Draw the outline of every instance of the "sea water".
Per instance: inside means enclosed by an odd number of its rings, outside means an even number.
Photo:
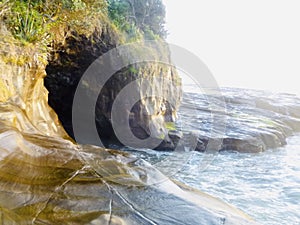
[[[293,225],[300,224],[300,133],[293,132],[289,134],[286,145],[280,147],[268,149],[260,153],[240,153],[232,151],[227,151],[213,154],[194,152],[187,157],[182,158],[179,153],[165,152],[159,152],[147,149],[140,150],[127,148],[127,150],[135,154],[161,169],[160,163],[163,162],[163,171],[169,176],[186,184],[219,198],[228,203],[235,206],[248,214],[256,220],[259,224],[270,225]],[[259,132],[260,125],[255,124],[253,128],[253,122],[257,118],[261,118],[256,112],[251,115],[251,109],[255,107],[255,100],[264,101],[267,106],[270,113],[270,120],[279,113],[271,111],[279,111],[287,116],[296,116],[300,101],[297,96],[286,94],[281,94],[265,93],[261,91],[230,89],[223,89],[222,92],[228,99],[234,100],[234,107],[229,107],[239,114],[244,116],[242,122],[234,123],[235,119],[231,125],[226,127],[226,133],[236,137],[245,135],[246,130],[257,128]],[[201,130],[201,132],[209,132],[210,116],[202,110],[205,105],[203,94],[198,92],[186,93],[179,114],[179,121],[177,125],[181,128],[186,129]],[[269,115],[263,110],[260,111],[265,117]],[[268,106],[276,105],[275,109]],[[251,118],[245,120],[245,116]],[[225,120],[230,121],[231,117]],[[193,102],[193,107],[189,104]]]
[[[262,153],[248,154],[242,153],[224,152],[217,155],[209,166],[204,170],[198,170],[197,166],[203,156],[199,153],[194,155],[193,159],[188,162],[184,168],[180,172],[176,173],[175,178],[187,184],[219,198],[229,203],[246,212],[261,224],[269,225],[282,224],[290,225],[295,224],[300,224],[300,141],[300,134],[288,138],[286,147],[268,150]]]

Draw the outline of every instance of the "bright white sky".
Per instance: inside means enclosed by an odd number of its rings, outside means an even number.
[[[211,70],[220,86],[249,88],[270,90],[279,92],[300,93],[300,0],[183,0],[163,0],[166,6],[167,12],[167,28],[170,34],[167,40],[171,43],[179,45],[195,53]]]

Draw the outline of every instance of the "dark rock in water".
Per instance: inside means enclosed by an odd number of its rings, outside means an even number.
[[[171,151],[178,147],[182,147],[183,146],[178,146],[180,141],[183,137],[183,133],[179,131],[175,130],[171,130],[168,132],[168,136],[163,140],[161,142],[154,150]]]
[[[221,96],[212,96],[208,97],[205,95],[197,93],[185,93],[182,106],[179,111],[179,117],[182,118],[181,124],[183,135],[179,142],[177,137],[175,142],[180,144],[187,149],[203,152],[211,151],[215,152],[220,151],[235,151],[245,153],[255,153],[264,151],[271,148],[277,148],[286,145],[286,138],[296,132],[300,132],[300,115],[299,110],[300,100],[297,96],[282,94],[272,94],[260,91],[248,90],[222,89],[223,101]],[[207,109],[210,101],[215,102],[224,101],[227,108],[222,111],[216,111]],[[214,118],[222,118],[218,121]]]
[[[198,139],[197,144],[195,150],[200,152],[204,152],[206,149],[206,147],[208,143],[208,139],[202,138],[203,139]]]
[[[257,138],[249,137],[249,139],[245,139],[227,138],[223,139],[222,149],[221,147],[220,151],[222,151],[227,150],[240,152],[245,153],[257,153],[265,151],[265,146],[263,142],[259,139]]]

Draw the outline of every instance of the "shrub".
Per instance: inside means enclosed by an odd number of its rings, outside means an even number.
[[[0,15],[3,14],[2,17],[7,26],[15,37],[23,42],[36,43],[36,42],[43,43],[47,43],[50,39],[51,34],[50,29],[56,26],[60,26],[64,23],[69,25],[75,29],[83,26],[87,30],[89,29],[89,25],[93,25],[89,19],[103,12],[106,12],[107,5],[105,0],[17,0],[19,1],[11,0],[7,0],[5,3],[7,9],[4,14],[1,5],[5,5],[0,0]]]

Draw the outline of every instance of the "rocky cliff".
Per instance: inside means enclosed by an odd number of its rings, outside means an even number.
[[[160,147],[167,144],[172,145],[171,140],[168,136],[167,124],[175,122],[177,112],[181,99],[181,84],[180,79],[175,69],[171,66],[156,62],[146,62],[142,63],[137,63],[127,66],[111,76],[105,83],[96,85],[94,81],[91,87],[87,87],[88,91],[99,92],[99,96],[95,111],[95,117],[98,132],[104,143],[118,142],[111,121],[112,107],[116,98],[123,89],[131,83],[137,80],[141,83],[145,81],[149,82],[147,89],[142,91],[140,85],[135,86],[132,92],[138,94],[138,100],[130,110],[129,122],[132,133],[139,139],[144,139],[150,136],[159,140],[164,143]],[[51,53],[51,57],[46,69],[47,75],[45,82],[46,86],[49,91],[49,104],[54,108],[67,131],[74,138],[72,126],[72,110],[75,91],[77,90],[79,82],[85,72],[92,63],[100,56],[112,49],[116,48],[119,44],[115,34],[102,30],[103,33],[95,31],[90,38],[73,33],[72,37],[67,38],[64,44],[60,43],[55,43],[57,47]],[[160,54],[169,59],[168,47],[162,47]],[[130,54],[121,56],[125,58],[130,58]],[[99,71],[99,76],[102,76],[101,71]],[[150,97],[145,97],[147,92]],[[89,96],[87,93],[86,97],[88,101]],[[129,94],[127,98],[133,98]],[[124,120],[126,115],[119,115],[120,117],[124,116]],[[168,102],[171,98],[173,103]],[[103,86],[100,91],[100,86]]]
[[[88,145],[83,146],[75,144],[68,136],[61,125],[55,113],[47,104],[47,92],[43,84],[43,79],[46,75],[46,66],[48,62],[48,53],[40,42],[25,42],[16,38],[1,19],[0,40],[0,47],[1,51],[0,60],[0,170],[0,223],[5,224],[173,224],[216,224],[225,223],[248,224],[251,220],[241,212],[222,202],[207,195],[199,193],[184,186],[175,184],[146,162],[124,153]],[[53,59],[49,65],[56,65]],[[58,83],[60,77],[55,72]],[[109,111],[102,111],[104,116]],[[162,115],[167,118],[168,113]],[[2,1],[0,9],[3,10]],[[107,87],[107,91],[113,92]]]
[[[1,116],[1,124],[8,129],[16,129],[26,133],[36,133],[51,136],[67,138],[68,136],[60,124],[55,113],[48,105],[48,93],[44,86],[44,78],[46,75],[45,69],[47,62],[47,54],[40,52],[39,45],[30,45],[24,46],[17,40],[13,38],[10,32],[6,29],[5,25],[1,21],[1,40],[0,44],[1,50],[0,62],[1,70],[0,88]]]

